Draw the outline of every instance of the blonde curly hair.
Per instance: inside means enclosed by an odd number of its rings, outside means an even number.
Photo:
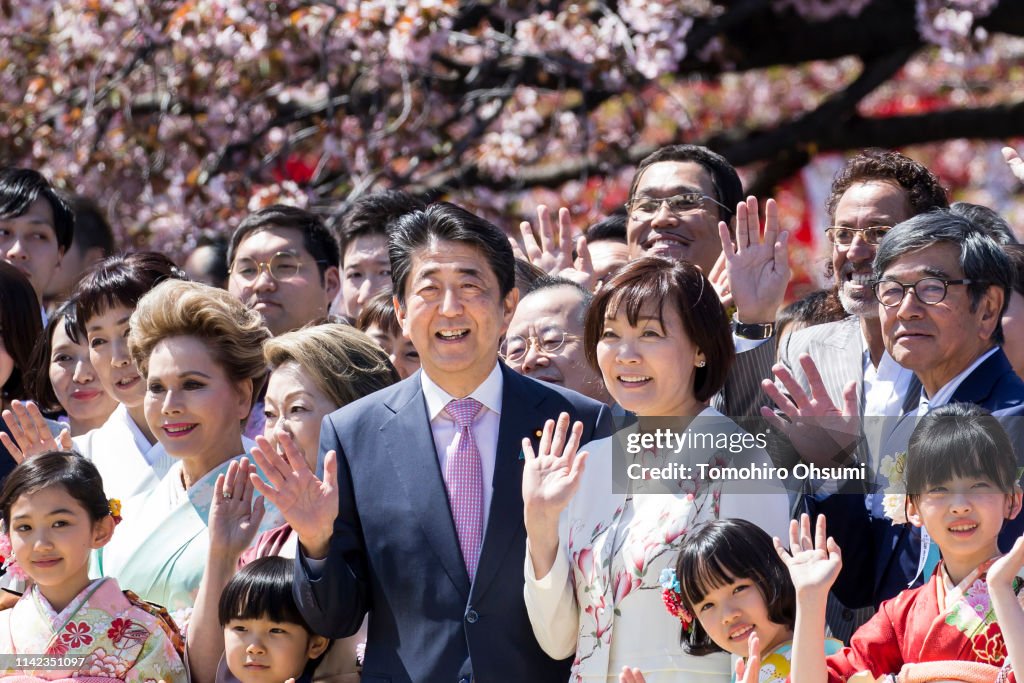
[[[130,330],[127,343],[130,355],[144,377],[148,375],[148,361],[156,345],[161,341],[170,337],[183,336],[198,338],[205,343],[214,359],[224,370],[230,381],[237,382],[248,380],[252,381],[254,401],[268,372],[263,353],[263,345],[271,336],[260,315],[247,307],[227,291],[196,282],[176,280],[166,280],[141,297],[130,320]]]

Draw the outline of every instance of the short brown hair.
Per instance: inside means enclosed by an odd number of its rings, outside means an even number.
[[[349,325],[327,322],[280,335],[266,342],[264,346],[264,358],[272,370],[292,361],[305,371],[338,408],[399,381],[400,377],[384,352],[370,337]]]
[[[876,149],[869,149],[851,157],[833,180],[826,206],[830,219],[834,218],[836,207],[843,194],[854,184],[875,181],[888,181],[897,185],[906,193],[913,216],[937,208],[948,208],[947,194],[937,177],[923,165],[898,152]]]
[[[364,305],[359,314],[355,326],[362,332],[366,332],[370,326],[375,324],[388,334],[394,336],[402,333],[393,301],[393,296],[391,292],[380,292],[374,296]]]
[[[258,313],[248,308],[227,291],[199,283],[179,280],[165,280],[142,297],[131,317],[128,341],[129,353],[143,375],[148,375],[148,361],[155,346],[164,339],[176,336],[188,336],[203,340],[209,348],[212,356],[232,382],[252,380],[254,399],[267,375],[262,346],[271,335]]]
[[[696,266],[688,262],[671,260],[658,257],[645,257],[635,260],[615,272],[596,295],[588,311],[585,323],[585,352],[588,362],[598,371],[597,348],[608,313],[624,310],[629,324],[634,327],[646,306],[658,301],[658,315],[661,320],[666,305],[674,306],[681,319],[684,330],[694,344],[705,354],[706,366],[695,368],[693,394],[698,401],[707,401],[722,388],[735,357],[730,325],[724,309],[712,285]]]

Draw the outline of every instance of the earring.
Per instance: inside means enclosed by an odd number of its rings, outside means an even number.
[[[697,363],[697,366],[698,368],[702,368],[706,366],[706,361],[703,359],[702,359]]]

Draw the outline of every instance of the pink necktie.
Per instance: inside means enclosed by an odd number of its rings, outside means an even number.
[[[473,398],[451,400],[444,410],[455,423],[459,435],[456,447],[448,454],[445,470],[445,478],[453,519],[470,581],[474,579],[482,545],[483,533],[483,476],[481,459],[471,428],[473,422],[483,405]]]

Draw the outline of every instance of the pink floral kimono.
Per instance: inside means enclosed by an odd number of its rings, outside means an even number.
[[[114,579],[96,579],[58,614],[35,587],[25,593],[13,608],[0,613],[0,653],[7,655],[47,655],[59,662],[72,658],[84,659],[81,665],[58,668],[48,665],[44,668],[10,669],[0,672],[0,678],[9,683],[16,681],[102,680],[107,681],[187,683],[188,678],[184,664],[174,642],[176,634],[159,618],[123,593]]]

